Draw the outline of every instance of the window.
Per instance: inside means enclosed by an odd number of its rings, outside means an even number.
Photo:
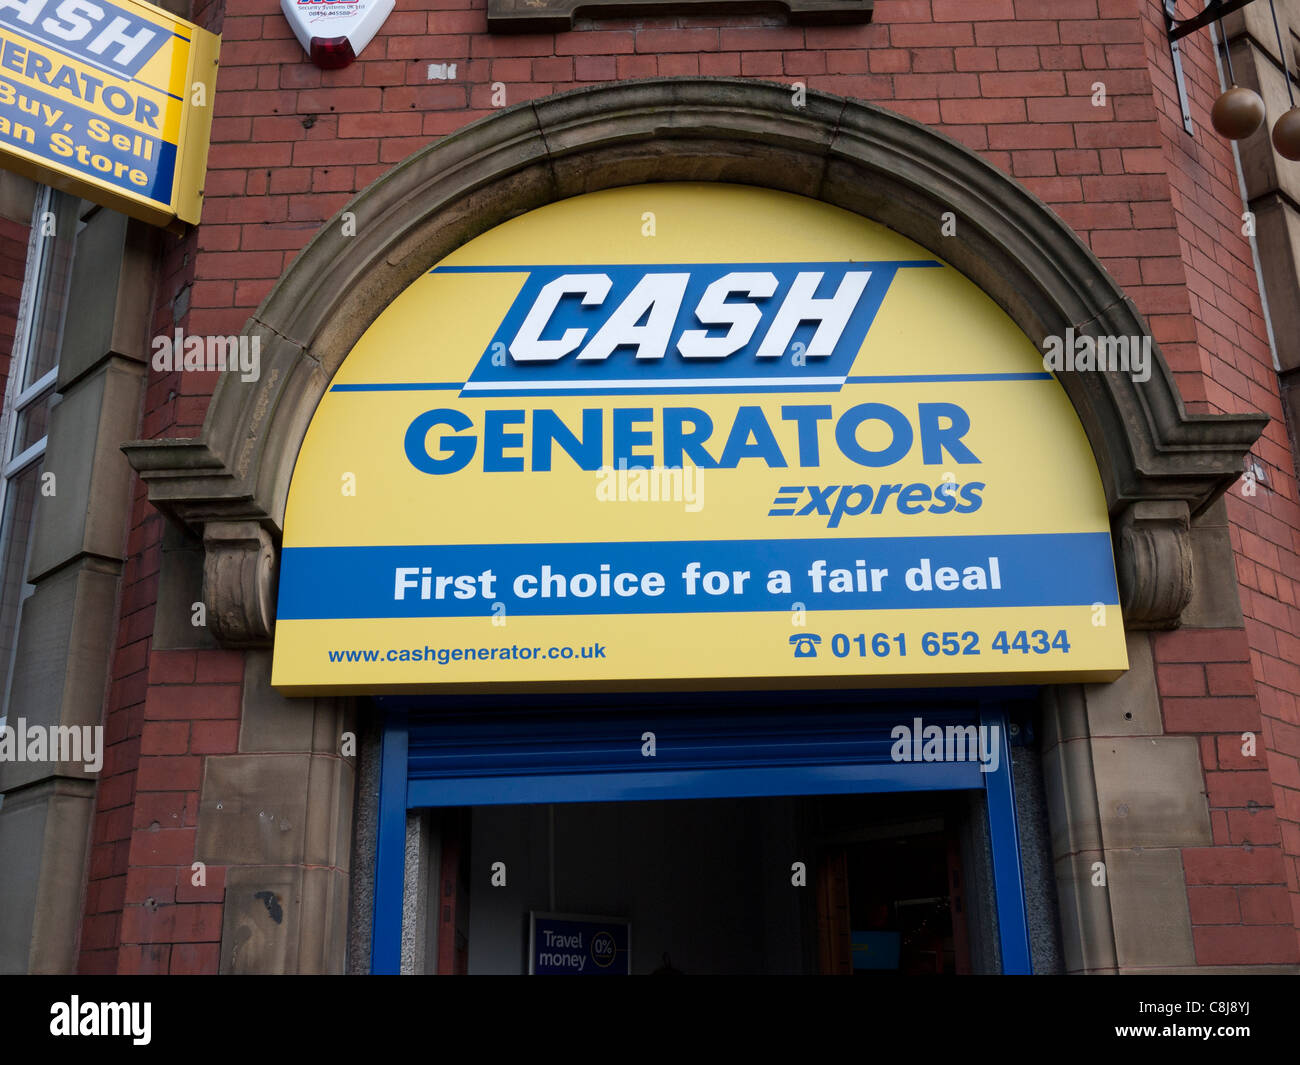
[[[35,589],[25,581],[36,506],[39,496],[49,414],[60,398],[55,390],[61,344],[81,200],[42,185],[35,198],[22,293],[0,425],[0,692],[3,696],[0,723],[8,713],[21,606]]]
[[[630,16],[701,16],[770,14],[773,7],[785,9],[792,24],[853,24],[870,22],[875,0],[776,0],[775,4],[766,0],[488,0],[487,21],[489,32],[500,33],[556,32],[575,28],[575,18],[614,18]]]

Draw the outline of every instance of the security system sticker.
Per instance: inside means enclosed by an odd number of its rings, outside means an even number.
[[[395,0],[281,0],[281,8],[297,39],[315,64],[325,69],[336,69],[349,65],[371,41],[395,6]]]

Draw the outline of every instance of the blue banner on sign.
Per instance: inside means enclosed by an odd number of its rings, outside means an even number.
[[[44,159],[63,164],[126,191],[162,201],[170,201],[176,162],[177,145],[89,111],[69,104],[67,100],[26,86],[19,94],[5,90],[8,83],[0,79],[0,143],[32,153]]]
[[[278,616],[284,619],[441,617],[487,616],[501,602],[510,616],[746,612],[787,610],[792,594],[810,610],[862,610],[1109,605],[1119,602],[1108,533],[1079,533],[861,539],[669,541],[607,543],[335,547],[288,547],[282,551]],[[779,588],[772,575],[786,573],[789,583]]]
[[[566,916],[533,913],[531,926],[529,970],[532,975],[630,975],[630,923],[620,918]]]

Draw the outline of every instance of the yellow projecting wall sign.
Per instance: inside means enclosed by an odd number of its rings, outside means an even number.
[[[153,224],[197,223],[200,216],[220,38],[150,4],[127,0],[0,0],[0,166]]]
[[[1072,406],[1031,342],[976,285],[914,243],[862,218],[805,198],[739,186],[665,184],[604,191],[558,202],[498,226],[435,265],[381,313],[344,363],[316,411],[295,466],[285,521],[272,683],[288,692],[465,689],[477,686],[702,687],[1115,678],[1127,665],[1105,501],[1093,456]]]

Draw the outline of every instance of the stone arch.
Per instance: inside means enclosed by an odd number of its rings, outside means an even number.
[[[1067,225],[1027,190],[958,143],[916,122],[864,102],[812,92],[796,107],[789,87],[742,79],[685,78],[649,80],[578,90],[506,108],[413,155],[362,192],[305,247],[244,328],[262,344],[261,376],[251,385],[227,375],[218,384],[202,432],[194,439],[137,441],[123,447],[159,509],[205,541],[205,595],[214,632],[228,646],[268,645],[273,628],[275,556],[294,463],[315,408],[343,360],[374,318],[424,269],[475,236],[516,215],[557,200],[614,186],[666,181],[719,181],[767,187],[816,199],[881,222],[945,259],[983,288],[1036,344],[1071,327],[1079,334],[1131,336],[1148,332],[1132,302]],[[1138,384],[1128,374],[1069,373],[1061,380],[1093,447],[1111,515],[1123,608],[1129,627],[1172,627],[1191,597],[1190,523],[1241,474],[1243,457],[1268,421],[1264,415],[1188,415],[1163,357],[1155,346],[1151,380]],[[957,236],[941,236],[943,213],[955,215]]]

